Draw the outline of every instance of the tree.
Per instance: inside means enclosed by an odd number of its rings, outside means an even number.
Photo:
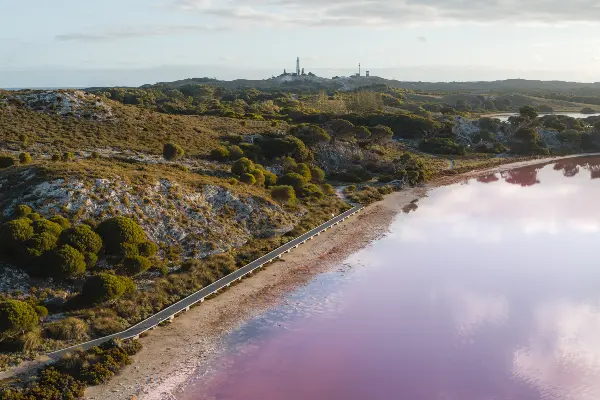
[[[148,258],[141,256],[135,256],[129,257],[124,259],[123,265],[129,274],[136,275],[144,272],[148,270],[152,266],[152,262]]]
[[[163,147],[163,156],[166,160],[171,161],[173,161],[179,159],[183,157],[185,153],[183,149],[179,145],[172,143],[166,143]]]
[[[377,126],[370,128],[371,135],[371,139],[375,141],[382,142],[386,142],[392,139],[393,135],[393,131],[388,127],[383,125],[377,125]]]
[[[39,320],[34,308],[28,303],[16,300],[6,300],[1,302],[0,303],[0,333],[5,337],[10,337],[22,334],[26,331],[30,330],[37,326]]]
[[[264,187],[265,185],[265,179],[266,181],[265,175],[263,171],[259,169],[255,169],[252,173],[251,175],[255,178],[255,182],[254,184],[260,187]]]
[[[265,170],[266,171],[262,171],[265,179],[264,185],[268,188],[277,184],[277,175],[269,171]]]
[[[249,174],[254,171],[255,167],[253,162],[247,158],[244,157],[234,162],[231,168],[232,173],[241,177],[244,174]]]
[[[274,186],[271,189],[271,197],[282,205],[285,203],[289,204],[293,204],[296,200],[295,191],[292,186],[284,185]]]
[[[346,120],[341,119],[338,119],[327,122],[324,126],[325,128],[330,132],[333,139],[334,146],[337,140],[349,140],[353,139],[356,133],[355,126],[350,122]]]
[[[521,116],[529,119],[530,120],[536,119],[538,116],[538,112],[536,108],[530,105],[528,105],[519,109],[519,112]]]
[[[116,299],[129,292],[135,290],[135,284],[129,278],[106,273],[102,273],[88,278],[83,285],[82,296],[87,302],[97,303]]]

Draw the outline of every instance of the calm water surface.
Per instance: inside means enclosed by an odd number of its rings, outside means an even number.
[[[342,400],[377,399],[429,400],[600,400],[600,178],[600,158],[580,158],[492,175],[432,191],[429,197],[419,201],[417,210],[397,216],[388,235],[353,256],[335,273],[323,275],[306,287],[292,294],[283,305],[252,321],[228,337],[224,355],[208,368],[199,369],[197,377],[180,395],[180,399],[260,400]]]
[[[600,116],[600,113],[585,114],[577,112],[557,112],[552,114],[548,113],[540,113],[539,116],[550,115],[563,115],[568,116],[574,118],[581,118],[583,119],[594,116]],[[509,113],[505,114],[490,115],[491,118],[497,118],[503,121],[508,121],[509,116],[515,116],[520,114],[518,113]]]

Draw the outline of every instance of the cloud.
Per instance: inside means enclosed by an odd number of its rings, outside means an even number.
[[[427,38],[423,36],[419,36],[418,38],[417,36],[417,40],[420,42],[425,43],[429,40]]]
[[[227,29],[224,27],[219,27],[196,25],[182,25],[180,26],[146,27],[140,27],[124,29],[109,29],[97,32],[73,33],[69,33],[58,35],[54,39],[61,41],[105,41],[152,36],[159,36],[208,32]]]
[[[533,0],[526,2],[514,0],[495,0],[476,2],[469,2],[462,0],[332,0],[325,2],[321,0],[172,0],[172,5],[182,10],[192,10],[224,18],[252,21],[259,23],[269,22],[289,25],[312,26],[391,26],[399,24],[418,24],[430,22],[474,22],[478,23],[507,22],[554,24],[558,21],[562,24],[572,22],[584,22],[597,23],[600,19],[600,9],[595,0],[573,0],[569,2],[559,2],[555,0]]]

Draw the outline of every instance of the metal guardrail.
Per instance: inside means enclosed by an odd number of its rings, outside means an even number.
[[[194,305],[202,302],[209,296],[230,285],[235,281],[239,281],[245,276],[259,269],[265,265],[309,240],[343,221],[362,210],[363,206],[358,205],[352,208],[308,232],[296,238],[276,249],[228,275],[199,290],[124,331],[59,350],[48,354],[52,359],[57,360],[70,352],[81,349],[86,350],[116,338],[124,340],[138,338],[142,334],[157,327],[161,322],[173,320],[176,314],[187,311]]]

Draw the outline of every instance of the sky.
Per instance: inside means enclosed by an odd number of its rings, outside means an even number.
[[[600,4],[595,0],[297,0],[21,0],[0,0],[0,87],[51,87],[130,86],[195,77],[265,79],[295,69],[296,56],[301,58],[302,67],[321,76],[349,75],[357,71],[359,63],[373,75],[407,81],[465,81],[515,78],[591,82],[600,81]]]

